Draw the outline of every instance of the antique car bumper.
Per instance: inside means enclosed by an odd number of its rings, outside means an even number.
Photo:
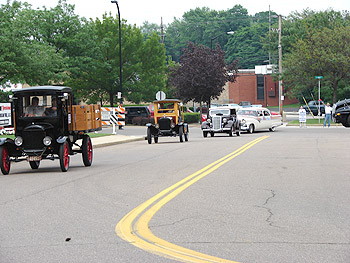
[[[202,128],[202,131],[211,132],[216,132],[214,133],[222,132],[226,132],[231,130],[231,127],[227,127],[219,129],[215,129],[208,127],[210,128]]]

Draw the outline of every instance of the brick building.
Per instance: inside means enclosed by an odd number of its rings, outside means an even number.
[[[212,102],[223,103],[238,103],[242,101],[248,101],[254,104],[260,104],[264,106],[279,106],[278,85],[278,81],[274,81],[273,77],[271,76],[272,70],[272,65],[266,65],[264,66],[256,66],[255,69],[247,69],[239,70],[238,75],[234,83],[227,83],[225,86],[225,90],[218,100]],[[297,99],[284,96],[283,104],[289,104],[298,103]]]

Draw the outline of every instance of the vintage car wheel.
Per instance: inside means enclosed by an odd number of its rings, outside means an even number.
[[[0,166],[1,170],[4,175],[5,175],[9,174],[11,165],[9,153],[8,148],[5,146],[0,146],[0,161],[1,159]]]
[[[69,168],[69,163],[70,159],[69,152],[69,146],[67,141],[64,142],[64,143],[60,145],[59,152],[60,167],[62,171],[63,172],[67,172]]]
[[[147,140],[150,145],[152,142],[151,128],[149,126],[147,129]]]
[[[248,131],[251,135],[254,131],[254,126],[255,125],[251,124],[250,123]]]
[[[203,131],[203,137],[206,138],[208,134],[208,132],[207,131]]]
[[[29,161],[30,167],[33,169],[38,169],[40,164],[40,161]]]
[[[232,125],[231,128],[228,134],[229,134],[230,137],[232,137],[234,132],[234,128]]]
[[[214,132],[210,132],[211,137],[214,137]]]
[[[179,136],[180,142],[183,142],[183,127],[181,127],[183,126],[179,127]]]
[[[274,132],[275,131],[275,127],[273,127],[269,128],[270,133],[271,132]]]
[[[185,141],[186,143],[189,139],[189,132],[185,133],[184,136]]]
[[[93,149],[91,139],[88,135],[84,135],[86,136],[83,136],[82,147],[82,156],[83,162],[85,166],[91,166],[93,158]]]
[[[158,143],[158,139],[159,137],[158,136],[154,136],[154,142],[157,143]]]
[[[237,130],[236,132],[236,136],[240,136],[240,130]]]

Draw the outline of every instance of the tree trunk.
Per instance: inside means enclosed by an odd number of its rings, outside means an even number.
[[[111,92],[109,93],[110,107],[113,107],[114,105],[114,94]]]
[[[334,81],[332,87],[333,85],[333,100],[332,102],[333,104],[337,102],[337,92],[338,84],[339,80],[336,80]]]

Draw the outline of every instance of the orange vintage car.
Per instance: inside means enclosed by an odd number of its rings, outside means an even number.
[[[180,142],[188,141],[189,137],[189,131],[188,124],[184,122],[184,119],[182,103],[179,99],[168,99],[164,100],[157,100],[153,102],[154,108],[154,120],[155,124],[147,123],[147,140],[150,145],[153,137],[155,143],[158,143],[158,138],[165,136],[179,137]]]

